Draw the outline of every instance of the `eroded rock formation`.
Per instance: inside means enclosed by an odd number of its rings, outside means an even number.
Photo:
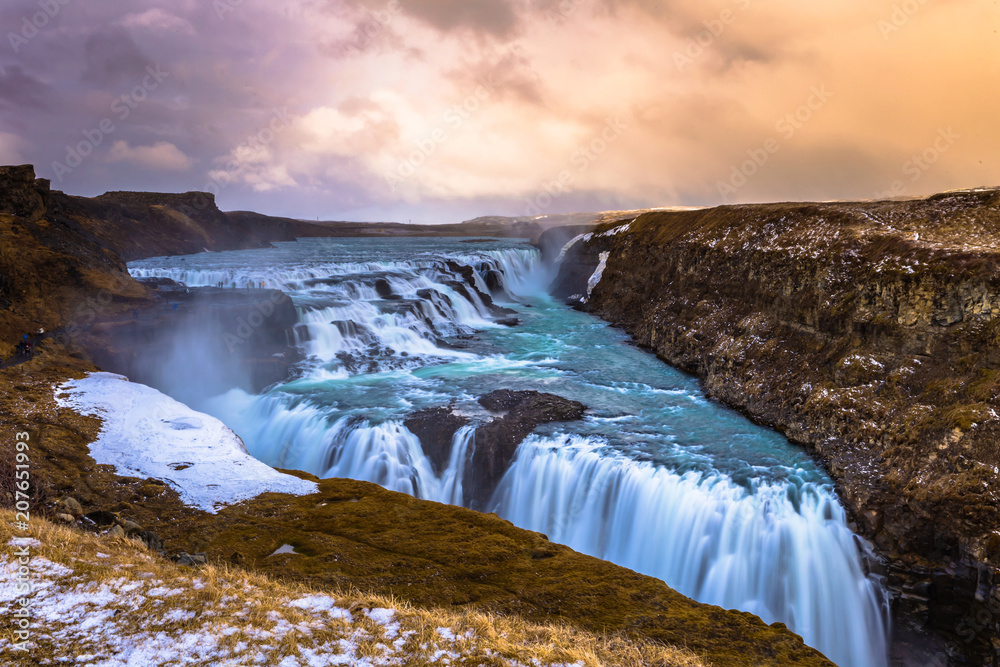
[[[513,458],[519,444],[539,425],[559,421],[570,421],[582,418],[586,409],[583,404],[556,395],[531,391],[496,390],[479,398],[479,403],[489,411],[499,415],[488,423],[477,428],[475,436],[475,448],[466,477],[469,481],[466,487],[466,505],[476,508],[484,508]]]

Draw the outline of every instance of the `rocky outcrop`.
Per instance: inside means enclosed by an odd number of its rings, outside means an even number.
[[[0,213],[33,220],[38,220],[44,210],[43,193],[49,191],[49,182],[41,179],[36,180],[33,167],[29,164],[20,166],[0,167]]]
[[[128,276],[124,261],[92,234],[88,226],[97,226],[99,221],[93,220],[85,224],[78,219],[59,213],[52,204],[58,193],[50,192],[46,181],[36,180],[31,166],[0,167],[0,311],[0,357],[7,359],[13,354],[15,341],[25,333],[34,333],[41,329],[49,331],[78,322],[93,322],[99,309],[103,311],[129,307],[146,299],[146,291]]]
[[[87,220],[96,219],[103,223],[92,230],[107,246],[129,261],[155,256],[262,247],[269,247],[274,241],[292,241],[296,238],[292,225],[282,220],[267,222],[238,215],[230,216],[219,210],[212,193],[190,192],[182,194],[138,192],[109,192],[93,199],[59,197],[68,212],[72,212]]]
[[[519,444],[539,425],[560,421],[572,421],[582,418],[586,409],[583,404],[555,395],[533,391],[520,391],[498,390],[480,397],[479,402],[486,410],[499,414],[488,423],[477,428],[475,435],[475,449],[465,473],[466,485],[466,505],[475,508],[485,508],[496,487],[512,460]]]
[[[452,451],[453,439],[458,430],[469,423],[470,419],[455,414],[450,407],[437,407],[419,411],[411,414],[404,421],[404,426],[420,440],[423,451],[430,460],[436,474],[440,475],[448,466],[449,461]]]
[[[492,419],[476,428],[471,456],[464,462],[464,505],[478,509],[486,509],[493,492],[512,461],[519,445],[538,425],[560,421],[572,421],[582,418],[586,408],[583,404],[556,395],[531,391],[497,390],[478,398],[479,404],[493,415]],[[424,452],[431,461],[436,473],[440,475],[449,465],[453,449],[454,437],[458,430],[473,422],[470,418],[455,414],[452,407],[441,406],[412,413],[404,422],[404,426],[418,437]]]
[[[733,206],[698,211],[643,214],[626,229],[608,225],[569,251],[559,275],[561,295],[583,294],[604,252],[607,265],[584,308],[618,325],[671,364],[702,377],[708,393],[811,448],[832,474],[861,534],[871,539],[887,562],[896,608],[905,620],[937,629],[973,664],[1000,665],[1000,447],[1000,190],[977,190],[942,194],[921,201]]]

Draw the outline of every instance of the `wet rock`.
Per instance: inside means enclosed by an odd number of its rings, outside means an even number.
[[[182,284],[169,278],[161,277],[142,277],[135,280],[139,283],[155,289],[164,288],[180,288],[184,287]]]
[[[470,287],[475,287],[475,272],[473,268],[469,266],[460,264],[452,260],[447,260],[446,265],[451,273],[461,277],[465,284]]]
[[[454,435],[461,428],[469,423],[469,419],[455,414],[450,407],[438,407],[415,412],[408,416],[404,422],[404,426],[420,439],[423,451],[430,460],[435,471],[439,476],[447,467],[451,454]]]
[[[490,295],[482,292],[474,286],[468,287],[463,283],[456,281],[447,281],[446,284],[454,289],[462,295],[469,303],[474,303],[472,296],[473,292],[494,316],[507,316],[516,315],[516,311],[500,306],[496,305]]]
[[[390,283],[385,278],[380,278],[375,281],[375,290],[380,298],[388,300],[396,300],[402,298],[402,297],[394,293]]]
[[[491,294],[494,296],[505,294],[503,286],[503,278],[496,270],[488,270],[484,275],[484,281]]]
[[[356,339],[364,343],[369,344],[376,342],[378,340],[376,335],[366,326],[350,320],[344,321],[333,321],[332,324],[336,326],[342,337]]]
[[[498,390],[480,397],[479,403],[489,411],[503,414],[477,429],[475,450],[466,472],[466,503],[475,508],[484,509],[499,481],[507,469],[519,444],[539,425],[559,421],[570,421],[582,418],[586,408],[583,404],[556,395],[531,391]]]
[[[521,322],[519,318],[511,316],[499,318],[495,322],[504,326],[513,327],[518,326]]]

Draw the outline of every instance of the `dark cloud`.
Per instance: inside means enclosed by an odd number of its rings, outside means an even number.
[[[631,12],[659,24],[685,42],[678,53],[682,56],[694,53],[701,66],[719,72],[747,62],[770,63],[786,53],[784,36],[775,34],[776,30],[790,29],[772,23],[767,31],[761,31],[758,25],[749,20],[757,6],[750,0],[735,0],[719,3],[693,3],[682,0],[597,0],[595,11],[620,18]],[[567,11],[559,8],[574,4],[572,0],[535,0],[537,6],[545,7],[549,11]],[[703,59],[700,55],[707,51],[711,56]]]
[[[516,31],[519,24],[518,14],[512,0],[401,0],[400,4],[404,12],[426,23],[443,32],[450,32],[458,30],[468,30],[476,34],[500,38],[511,37]]]
[[[154,64],[143,52],[124,28],[118,27],[110,27],[93,34],[85,41],[83,54],[85,66],[83,77],[84,81],[101,85],[112,85],[123,81],[128,82],[139,80],[146,74],[146,68]]]
[[[0,108],[7,109],[24,109],[47,110],[51,102],[52,92],[48,86],[27,73],[19,65],[11,65],[6,67],[0,67]]]
[[[520,102],[536,105],[544,104],[543,86],[540,75],[532,68],[531,61],[519,49],[511,48],[496,52],[485,52],[477,62],[453,71],[449,76],[461,91],[473,91],[480,86],[485,86],[491,95],[496,95],[501,99],[508,98],[515,102]]]
[[[355,26],[346,38],[334,38],[321,42],[318,48],[325,55],[339,59],[343,59],[387,52],[405,52],[410,59],[418,60],[423,58],[423,53],[418,49],[408,46],[400,34],[392,28],[387,21],[372,14],[362,15],[355,19]]]

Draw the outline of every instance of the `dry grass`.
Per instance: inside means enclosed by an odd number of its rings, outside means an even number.
[[[10,651],[10,632],[0,635],[0,651],[15,664],[56,664],[82,656],[92,656],[89,662],[104,665],[308,665],[348,664],[451,665],[551,665],[697,667],[708,665],[690,652],[617,636],[598,636],[565,625],[529,623],[517,617],[489,615],[479,612],[416,608],[394,599],[347,591],[316,590],[227,566],[208,566],[197,570],[179,567],[152,554],[137,542],[92,535],[35,519],[28,534],[39,542],[32,550],[32,567],[38,582],[34,595],[33,645],[28,654]],[[9,615],[13,565],[13,513],[0,510],[0,557],[4,574],[0,590],[0,614]]]

